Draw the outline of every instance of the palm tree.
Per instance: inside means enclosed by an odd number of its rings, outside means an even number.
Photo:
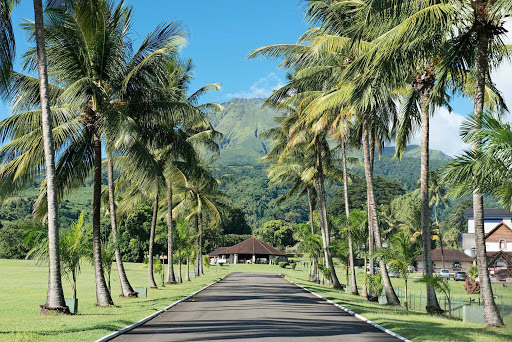
[[[390,269],[398,273],[405,282],[405,296],[403,305],[404,305],[405,310],[408,310],[408,304],[407,300],[408,296],[408,285],[407,281],[409,276],[408,267],[413,264],[416,258],[419,254],[419,251],[412,246],[410,235],[405,232],[400,232],[392,237],[390,248],[383,248],[377,251],[375,255],[384,259],[389,265]]]
[[[49,253],[49,279],[48,294],[46,303],[42,308],[42,312],[49,310],[69,311],[66,307],[62,287],[60,263],[58,215],[58,201],[56,187],[55,156],[54,145],[52,131],[52,123],[49,100],[48,87],[48,76],[46,56],[43,8],[42,0],[34,0],[35,30],[35,34],[37,49],[37,57],[41,111],[41,121],[46,173],[47,210]]]
[[[481,142],[479,151],[466,151],[445,167],[442,181],[453,185],[452,194],[457,197],[470,194],[471,189],[477,188],[484,192],[497,197],[504,206],[512,207],[512,189],[510,181],[510,167],[512,163],[511,155],[512,147],[512,126],[502,122],[490,113],[486,112],[475,117],[471,117],[462,124],[461,133],[466,143]],[[492,322],[501,322],[501,317],[498,312],[493,298],[492,287],[484,291],[483,284],[489,280],[487,258],[482,261],[477,260],[478,272],[481,286],[480,290],[484,307],[484,317],[488,326]],[[475,238],[478,242],[479,236],[475,230]],[[487,298],[487,291],[490,291],[491,298]]]
[[[116,140],[116,128],[123,127],[123,131],[118,133],[128,137],[121,146],[117,147],[120,152],[130,156],[137,162],[137,158],[148,160],[148,154],[140,143],[142,129],[153,123],[144,115],[165,112],[172,104],[168,101],[159,99],[160,94],[159,74],[165,74],[168,66],[173,60],[178,47],[184,41],[182,28],[178,23],[160,26],[146,38],[139,50],[133,53],[126,39],[132,11],[121,2],[116,5],[106,0],[99,0],[94,2],[71,2],[66,10],[56,10],[48,17],[47,48],[50,77],[63,87],[49,85],[49,95],[58,106],[53,109],[52,116],[55,125],[53,130],[55,138],[54,146],[59,152],[59,159],[56,170],[58,198],[82,184],[90,172],[94,169],[93,219],[93,235],[98,305],[110,305],[112,300],[104,279],[100,257],[101,251],[99,234],[100,226],[101,170],[102,137],[106,135],[111,143]],[[42,160],[37,156],[43,148],[30,142],[32,132],[41,128],[39,124],[31,119],[34,113],[29,111],[18,114],[16,118],[4,120],[2,129],[13,129],[19,133],[16,139],[1,149],[7,152],[15,146],[22,146],[17,158],[9,160],[11,167],[3,169],[3,179],[12,179],[14,173],[20,173],[19,167],[23,167],[23,177],[18,177],[11,187],[20,188],[35,175]],[[30,110],[33,105],[39,103],[33,95],[37,85],[32,78],[17,73],[10,96],[17,102],[16,111]],[[37,202],[39,212],[45,212],[47,192],[45,190]],[[31,68],[36,58],[36,51],[30,50],[26,55],[26,65]],[[87,42],[82,39],[84,31],[88,38]],[[79,18],[94,18],[86,22]],[[100,60],[94,56],[107,56]],[[130,124],[119,125],[123,121]],[[115,150],[107,146],[108,151]],[[31,161],[23,164],[22,160]]]
[[[341,114],[333,124],[333,139],[339,138],[339,146],[341,150],[342,167],[343,175],[343,187],[346,221],[350,222],[350,212],[348,190],[348,184],[347,161],[346,151],[347,143],[349,139],[351,122],[348,119],[347,115],[341,116]],[[351,277],[351,293],[355,295],[359,295],[355,270],[352,234],[350,227],[350,223],[348,223],[349,228],[347,232],[348,248],[348,258]]]
[[[427,3],[420,1],[395,1],[391,4],[384,1],[375,1],[363,11],[365,17],[375,17],[374,9],[383,14],[380,18],[384,26],[394,26],[394,18],[398,19],[399,24],[383,36],[385,41],[390,37],[408,47],[415,56],[421,51],[429,51],[428,47],[439,38],[447,44],[441,43],[439,67],[441,72],[437,76],[434,88],[438,91],[451,81],[455,83],[467,83],[465,75],[471,67],[475,81],[472,85],[474,98],[474,116],[478,117],[483,112],[486,101],[486,86],[490,86],[489,71],[498,65],[509,52],[503,43],[503,37],[506,33],[504,26],[505,21],[512,11],[512,6],[509,1],[491,1],[483,0],[471,1],[458,0],[456,1]],[[476,233],[476,255],[483,272],[486,256],[485,251],[483,213],[483,197],[481,192],[475,187],[473,196]],[[501,326],[503,323],[495,307],[490,283],[486,277],[482,286],[482,297],[484,297],[486,326]],[[473,148],[476,153],[480,148],[480,142],[474,140]],[[427,181],[421,191],[428,196]],[[427,210],[427,201],[423,200],[422,207]],[[471,90],[466,88],[463,93],[470,94]],[[428,167],[424,172],[424,177],[428,177]],[[388,42],[386,47],[389,52],[389,47],[394,45]],[[396,71],[403,70],[402,65]],[[437,15],[433,13],[443,13],[443,15]]]
[[[77,277],[80,272],[80,266],[82,258],[85,256],[88,250],[87,236],[84,227],[84,213],[81,214],[77,222],[73,222],[69,230],[61,239],[61,251],[63,271],[70,279],[74,299],[77,299]]]
[[[183,188],[178,190],[183,193],[181,202],[176,205],[172,213],[182,214],[189,213],[186,217],[187,221],[193,218],[195,222],[196,236],[197,240],[196,265],[195,270],[196,276],[200,276],[201,273],[203,241],[202,242],[203,230],[203,214],[208,213],[211,219],[211,227],[215,227],[222,221],[221,208],[224,204],[219,200],[227,199],[227,196],[218,189],[219,183],[206,169],[198,166],[192,173]]]

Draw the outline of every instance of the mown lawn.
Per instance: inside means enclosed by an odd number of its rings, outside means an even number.
[[[0,260],[0,341],[93,341],[114,331],[118,330],[151,314],[196,291],[229,273],[228,269],[213,268],[203,276],[180,285],[169,285],[155,289],[148,289],[148,298],[127,299],[119,298],[120,289],[117,272],[114,265],[112,272],[112,289],[115,306],[104,308],[95,306],[95,288],[93,268],[84,262],[82,266],[82,272],[78,280],[79,311],[77,315],[71,316],[60,315],[51,317],[39,315],[39,305],[44,303],[46,298],[47,282],[47,269],[43,267],[35,267],[33,261],[19,260]],[[140,264],[134,264],[126,263],[126,267],[128,276],[133,286],[147,287],[147,269]],[[64,289],[66,297],[71,295],[69,283],[64,277]]]
[[[141,319],[192,293],[231,272],[259,272],[283,274],[286,278],[310,289],[414,341],[512,341],[512,314],[505,317],[507,327],[498,329],[486,329],[480,324],[465,324],[458,320],[452,320],[442,317],[432,317],[420,312],[412,311],[407,312],[400,308],[370,303],[365,299],[307,281],[308,269],[299,265],[295,270],[266,265],[238,265],[222,267],[211,267],[204,276],[182,285],[170,285],[156,289],[148,289],[148,298],[132,299],[124,299],[117,297],[119,286],[116,270],[112,269],[112,284],[115,306],[106,308],[95,307],[94,275],[92,267],[84,263],[78,286],[79,308],[78,315],[49,317],[39,315],[39,305],[45,301],[47,281],[47,270],[43,267],[35,267],[33,261],[17,260],[0,260],[0,341],[92,341]],[[147,269],[141,265],[127,263],[126,267],[129,278],[134,286],[147,286]],[[504,287],[498,286],[494,289],[503,300],[512,303],[512,286]],[[466,296],[461,282],[450,282],[455,296]],[[411,292],[418,293],[424,290],[423,285],[410,281]],[[398,287],[403,287],[403,279],[393,279],[393,284]],[[65,280],[65,294],[71,295],[69,283]],[[341,282],[344,283],[344,273],[340,268],[339,273]]]

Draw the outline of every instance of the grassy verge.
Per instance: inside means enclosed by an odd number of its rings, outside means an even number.
[[[248,272],[281,273],[288,279],[340,304],[395,332],[415,341],[512,341],[512,315],[505,317],[506,328],[486,329],[481,325],[464,323],[442,317],[432,317],[420,312],[412,311],[407,312],[402,309],[368,302],[363,298],[338,291],[307,281],[308,269],[299,265],[295,270],[266,265],[235,265],[223,267],[212,267],[205,276],[180,285],[170,285],[156,289],[148,289],[148,298],[132,299],[118,298],[119,286],[116,270],[112,269],[112,284],[115,306],[106,308],[95,307],[94,269],[84,263],[78,285],[79,315],[48,317],[39,315],[39,304],[43,303],[46,295],[47,277],[47,268],[34,266],[33,262],[21,260],[0,260],[0,341],[92,341],[139,320],[194,292],[231,272]],[[147,286],[147,270],[141,264],[127,264],[126,265],[129,278],[133,286]],[[512,300],[512,286],[504,287],[498,286],[494,289],[504,301]],[[467,296],[464,292],[462,282],[450,282],[455,296]],[[423,286],[411,281],[410,291],[417,293],[424,291]],[[403,287],[403,279],[392,279],[394,286]],[[65,281],[65,294],[70,295],[69,283]],[[338,273],[344,284],[344,272],[340,269]]]
[[[43,304],[46,298],[47,280],[47,269],[43,267],[34,267],[34,262],[22,260],[0,260],[0,341],[36,341],[40,342],[51,341],[92,341],[135,322],[196,291],[227,274],[230,270],[221,268],[212,268],[206,275],[179,285],[169,285],[155,289],[148,289],[148,298],[126,299],[117,297],[120,292],[120,288],[116,268],[112,269],[112,289],[115,306],[104,308],[95,306],[95,292],[94,273],[92,267],[84,263],[82,267],[82,273],[78,280],[79,313],[74,316],[59,315],[55,317],[39,316],[39,304]],[[133,286],[147,287],[147,269],[141,265],[126,263],[126,267],[128,276]],[[64,279],[64,289],[66,297],[71,295],[70,284]]]

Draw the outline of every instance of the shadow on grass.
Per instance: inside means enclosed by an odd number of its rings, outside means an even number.
[[[76,333],[99,330],[104,331],[115,331],[120,329],[132,323],[131,321],[125,320],[119,320],[108,323],[103,323],[81,328],[67,328],[63,327],[62,329],[46,330],[19,331],[0,331],[0,337],[3,335],[11,335],[20,334],[40,336],[53,336],[65,334]]]

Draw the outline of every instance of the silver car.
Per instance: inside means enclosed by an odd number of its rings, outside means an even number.
[[[448,269],[441,269],[438,273],[438,274],[441,278],[448,279],[450,278],[450,270]]]

